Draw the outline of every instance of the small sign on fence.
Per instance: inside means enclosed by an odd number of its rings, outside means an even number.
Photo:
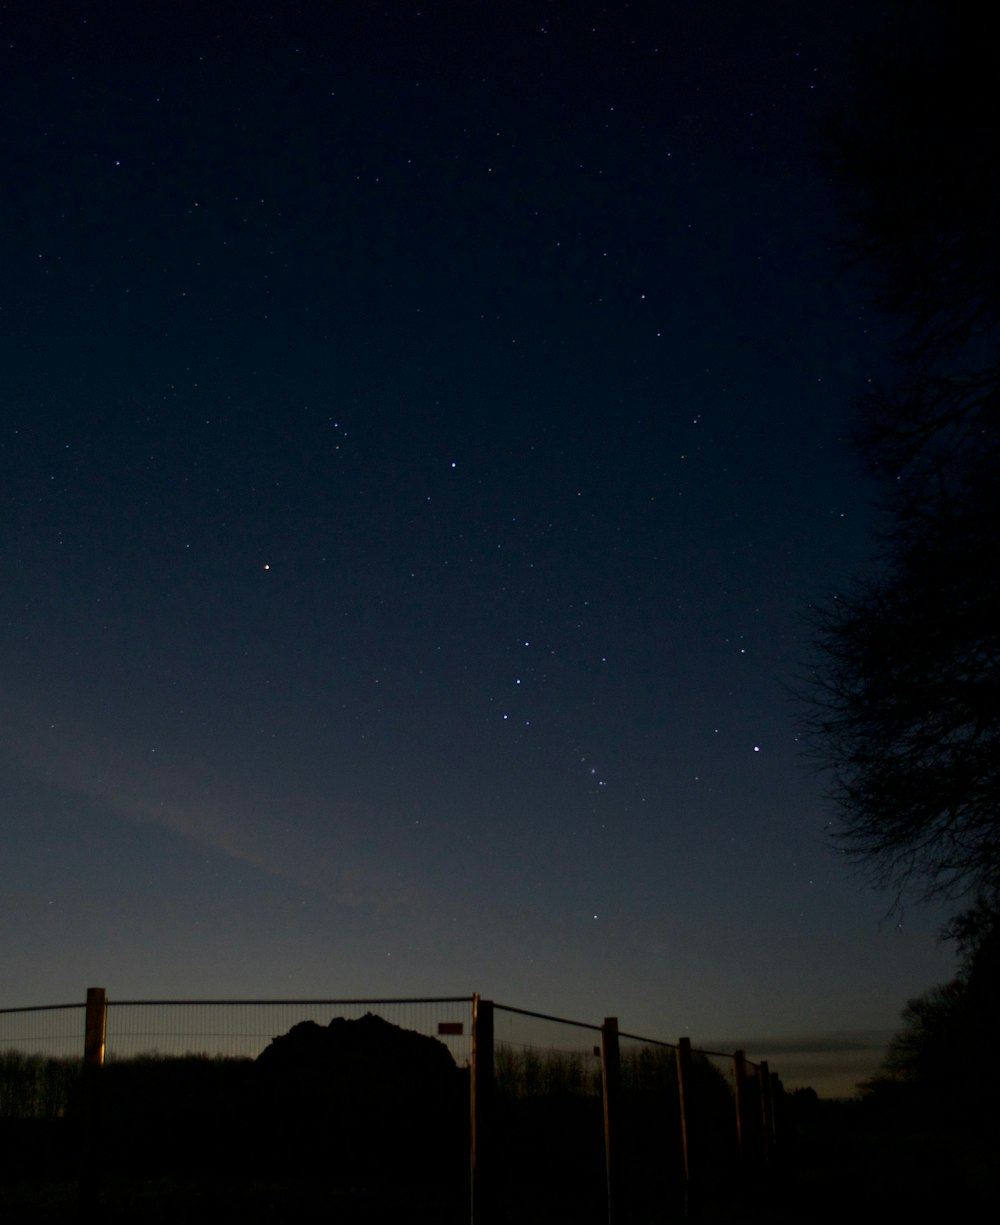
[[[463,1035],[464,1031],[464,1023],[459,1020],[454,1022],[439,1022],[437,1028],[438,1035]]]

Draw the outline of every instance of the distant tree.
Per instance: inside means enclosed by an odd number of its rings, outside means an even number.
[[[934,988],[908,1002],[902,1014],[903,1027],[889,1045],[883,1071],[894,1079],[926,1086],[944,1084],[954,1067],[957,1039],[964,1027],[965,1013],[964,1004],[965,984],[957,978]]]
[[[832,125],[829,144],[832,173],[850,229],[845,247],[870,297],[894,332],[884,373],[860,399],[855,442],[875,481],[883,516],[875,576],[857,581],[815,617],[815,661],[807,717],[812,751],[831,776],[840,816],[839,844],[898,900],[907,895],[958,899],[972,918],[995,912],[1000,890],[1000,345],[1000,162],[993,118],[1000,49],[990,16],[966,1],[904,5],[892,39],[867,67],[853,106]]]
[[[871,1095],[904,1092],[907,1107],[933,1111],[939,1124],[966,1127],[989,1126],[996,1131],[995,1103],[1000,1077],[992,1052],[1000,1021],[1000,928],[994,912],[971,918],[967,913],[961,921],[966,933],[955,933],[963,953],[963,965],[957,977],[909,1001],[902,1015],[903,1027],[890,1044],[881,1074],[866,1086]]]

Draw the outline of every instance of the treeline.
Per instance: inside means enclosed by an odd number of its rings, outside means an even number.
[[[51,1119],[65,1116],[79,1084],[81,1073],[81,1065],[78,1059],[48,1057],[12,1051],[0,1052],[0,1119]]]

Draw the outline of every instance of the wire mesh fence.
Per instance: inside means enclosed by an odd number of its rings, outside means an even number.
[[[81,1002],[74,1004],[54,1005],[15,1009],[0,1009],[0,1051],[16,1051],[25,1055],[79,1059],[82,1052],[85,1005]]]
[[[108,1001],[107,1013],[106,1057],[109,1062],[145,1056],[175,1057],[185,1055],[256,1059],[272,1040],[305,1022],[327,1027],[335,1017],[354,1021],[370,1013],[400,1028],[436,1038],[447,1047],[458,1067],[468,1067],[471,1056],[471,997],[413,999],[341,999],[213,1001]]]
[[[557,1018],[497,1004],[494,1015],[494,1072],[498,1097],[502,1099],[521,1099],[544,1096],[601,1097],[601,1030],[599,1026]]]
[[[692,1052],[690,1071],[690,1091],[687,1096],[688,1172],[689,1183],[711,1188],[716,1196],[737,1178],[739,1173],[739,1137],[737,1123],[735,1083],[732,1056],[697,1050]]]
[[[280,1208],[312,1212],[333,1205],[349,1220],[362,1213],[396,1217],[415,1196],[445,1225],[466,1219],[469,1200],[469,1086],[472,1056],[472,997],[262,1000],[107,1000],[104,991],[90,991],[86,1005],[0,1012],[0,1214],[34,1211],[38,1201],[56,1198],[67,1213],[73,1212],[77,1193],[94,1207],[180,1211],[193,1196],[215,1195],[240,1206],[240,1219],[255,1220],[259,1205],[272,1198]]]
[[[495,1004],[494,1023],[495,1130],[493,1138],[494,1158],[503,1170],[517,1171],[516,1177],[497,1179],[490,1194],[500,1220],[526,1222],[571,1219],[582,1222],[600,1219],[605,1201],[601,1039],[600,1027]]]
[[[620,1212],[638,1220],[656,1219],[666,1205],[682,1207],[685,1182],[685,1173],[676,1045],[624,1033],[619,1036],[619,1084],[617,1122],[612,1168]]]
[[[269,1161],[283,1178],[290,1171],[330,1169],[330,1152],[357,1152],[357,1161],[339,1163],[357,1184],[367,1155],[361,1133],[378,1138],[366,1194],[387,1191],[383,1170],[406,1168],[419,1181],[433,1166],[452,1190],[440,1220],[461,1220],[461,1202],[480,1204],[496,1222],[601,1221],[640,1222],[684,1216],[697,1186],[735,1187],[748,1166],[766,1165],[774,1133],[768,1068],[734,1056],[620,1032],[613,1018],[599,1026],[466,997],[403,999],[195,1000],[108,1001],[102,990],[97,1014],[83,1004],[0,1011],[0,1121],[49,1120],[52,1127],[74,1109],[94,1112],[82,1066],[85,1047],[103,1063],[98,1117],[104,1178],[120,1177],[125,1170],[163,1178],[163,1170],[250,1171],[255,1179]],[[438,1081],[422,1081],[406,1059],[393,1063],[383,1046],[359,1064],[315,1056],[317,1039],[349,1032],[391,1033],[444,1060],[452,1076],[442,1097]],[[268,1070],[268,1060],[291,1041],[298,1054]],[[407,1092],[406,1123],[395,1127],[391,1116]]]
[[[774,1136],[772,1088],[766,1063],[753,1063],[740,1053],[734,1062],[737,1129],[737,1136],[741,1170],[763,1167],[768,1161]]]

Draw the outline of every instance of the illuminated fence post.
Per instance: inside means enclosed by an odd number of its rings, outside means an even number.
[[[495,1100],[494,1069],[494,1006],[492,1001],[481,999],[477,992],[473,994],[471,1078],[471,1175],[472,1219],[473,1225],[487,1225],[494,1214],[494,1189],[492,1183],[494,1153],[492,1149]]]
[[[88,1068],[102,1067],[104,1063],[106,1035],[107,1001],[107,993],[105,988],[87,988],[85,1030],[84,1063]]]
[[[617,1164],[613,1155],[617,1145],[617,1116],[620,1091],[620,1055],[618,1021],[616,1017],[605,1017],[601,1030],[602,1085],[605,1151],[605,1165],[607,1188],[608,1222],[612,1225],[615,1219],[615,1204],[617,1197]]]
[[[79,1199],[81,1219],[87,1221],[98,1219],[100,1207],[100,1174],[98,1158],[98,1134],[101,1111],[100,1093],[102,1088],[100,1074],[104,1064],[106,1039],[107,995],[106,989],[97,987],[87,989],[85,1021],[83,1083],[83,1134],[81,1138],[81,1162],[79,1184]]]

